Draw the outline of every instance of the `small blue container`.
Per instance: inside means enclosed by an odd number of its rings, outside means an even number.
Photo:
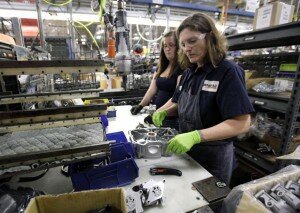
[[[135,155],[134,149],[132,143],[129,143],[123,131],[118,131],[120,132],[115,132],[106,134],[106,137],[108,141],[113,140],[115,140],[117,144],[118,143],[124,143],[124,145],[125,145],[128,152],[134,159]]]
[[[69,165],[69,174],[71,178],[74,190],[77,191],[95,189],[107,188],[116,187],[120,187],[132,183],[139,175],[139,170],[132,156],[128,151],[125,143],[116,143],[111,146],[111,150],[110,163],[105,166],[98,166],[94,168],[92,167],[102,162],[105,158],[105,157],[82,162]]]

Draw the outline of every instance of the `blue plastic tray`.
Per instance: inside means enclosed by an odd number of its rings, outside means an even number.
[[[99,166],[95,168],[91,168],[91,165],[99,164],[105,158],[96,159],[73,164],[69,165],[69,174],[71,178],[74,190],[77,191],[95,189],[117,187],[123,186],[132,183],[139,175],[139,170],[132,156],[128,151],[125,143],[116,143],[111,146],[111,150],[110,163],[105,166]]]

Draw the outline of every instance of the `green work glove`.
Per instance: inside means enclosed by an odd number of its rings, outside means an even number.
[[[165,110],[161,110],[163,111],[158,111],[154,112],[154,114],[152,116],[152,120],[155,126],[159,127],[162,126],[162,123],[166,116],[167,116],[167,111]]]
[[[191,149],[193,145],[194,145],[201,142],[201,137],[198,131],[196,130],[191,132],[180,134],[172,138],[168,143],[167,152],[172,152],[177,154],[181,154],[185,153]]]

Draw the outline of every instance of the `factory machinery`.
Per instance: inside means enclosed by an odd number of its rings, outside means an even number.
[[[56,75],[68,75],[73,76],[91,73],[104,72],[104,60],[83,60],[49,61],[17,61],[12,58],[5,57],[5,60],[0,60],[0,81],[1,85],[0,98],[0,141],[1,145],[0,152],[0,179],[21,173],[25,173],[99,157],[108,156],[110,153],[109,141],[106,141],[105,131],[99,118],[103,115],[107,113],[107,104],[83,105],[68,105],[59,104],[52,108],[42,107],[23,107],[30,103],[41,103],[47,101],[59,102],[65,100],[84,98],[99,98],[101,89],[90,89],[55,92],[53,88],[37,93],[21,93],[11,92],[10,87],[5,79],[9,76],[34,76],[42,75],[50,77]],[[118,7],[114,24],[110,27],[115,27],[116,45],[117,52],[114,62],[118,72],[123,76],[124,85],[126,85],[126,77],[131,71],[131,58],[129,52],[129,32],[126,21],[127,17],[124,7],[123,1],[118,1]],[[8,51],[11,45],[7,45]]]
[[[62,100],[80,98],[88,98],[99,97],[100,90],[77,90],[79,91],[59,92],[51,92],[35,94],[20,94],[4,95],[0,96],[0,104],[5,105],[7,110],[0,112],[0,140],[1,144],[0,157],[0,173],[1,177],[5,177],[24,172],[28,172],[71,163],[97,157],[110,155],[109,142],[105,142],[105,134],[99,119],[101,115],[106,114],[107,105],[101,104],[85,106],[86,105],[78,105],[65,107],[17,110],[10,110],[10,105],[15,104],[31,102],[40,102],[54,100]],[[100,72],[104,67],[104,62],[100,60],[94,61],[67,60],[69,61],[0,61],[0,77],[15,75],[44,74],[71,73],[83,73]]]

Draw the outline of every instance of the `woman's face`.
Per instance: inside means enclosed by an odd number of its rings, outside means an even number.
[[[185,54],[186,54],[191,63],[196,63],[199,65],[203,65],[204,58],[207,52],[207,48],[205,38],[206,34],[203,34],[197,31],[192,31],[188,28],[184,28],[186,29],[182,30],[179,36],[179,42],[180,46]]]
[[[174,59],[176,52],[176,44],[174,38],[171,36],[167,37],[165,37],[164,40],[163,45],[163,49],[167,59],[170,61],[172,61]]]

